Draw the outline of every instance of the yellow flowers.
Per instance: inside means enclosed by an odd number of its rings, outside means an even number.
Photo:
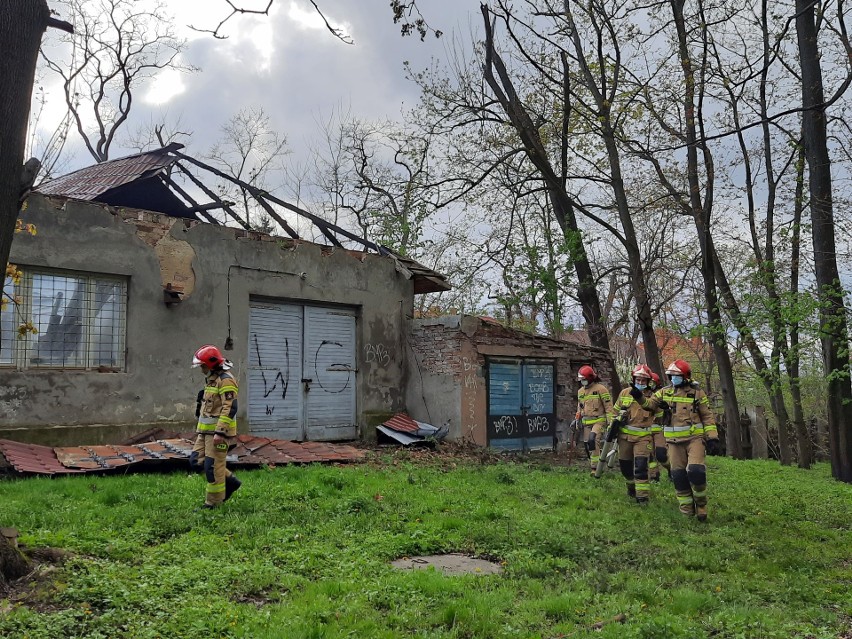
[[[28,333],[37,334],[39,331],[30,320],[19,325],[17,330],[18,334],[18,339],[23,339]]]
[[[19,284],[22,276],[22,271],[13,264],[7,264],[6,269],[5,278],[11,278],[14,285]]]
[[[15,233],[26,232],[33,236],[37,234],[37,230],[35,225],[30,223],[24,224],[20,218],[16,220]]]

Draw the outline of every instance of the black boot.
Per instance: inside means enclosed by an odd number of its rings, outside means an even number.
[[[231,475],[226,477],[225,486],[225,494],[224,501],[226,501],[241,487],[241,482],[235,475]]]
[[[636,498],[636,491],[635,484],[628,484],[627,489],[627,494],[629,498]]]

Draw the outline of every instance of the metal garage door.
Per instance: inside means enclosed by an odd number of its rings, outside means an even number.
[[[294,440],[328,440],[351,439],[356,437],[355,414],[355,312],[350,310],[279,303],[251,302],[249,320],[248,414],[250,431],[253,435]]]
[[[547,360],[512,359],[488,359],[488,416],[487,433],[489,446],[511,450],[552,449],[554,442],[556,421],[554,388],[555,370],[553,361]]]

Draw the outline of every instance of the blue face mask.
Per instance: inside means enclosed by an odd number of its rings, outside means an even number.
[[[634,386],[636,389],[641,391],[646,389],[648,385],[644,384],[635,383]]]
[[[682,384],[683,382],[683,377],[679,375],[669,377],[673,386],[678,386]]]

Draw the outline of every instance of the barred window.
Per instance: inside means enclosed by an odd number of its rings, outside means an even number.
[[[125,365],[127,279],[94,274],[60,272],[22,267],[23,275],[17,285],[7,278],[3,293],[17,297],[20,303],[16,305],[9,303],[0,314],[0,365],[9,365],[21,368],[62,368],[93,369],[104,367],[115,370],[123,370]],[[19,338],[18,327],[25,322],[31,322],[37,333],[26,332]]]

